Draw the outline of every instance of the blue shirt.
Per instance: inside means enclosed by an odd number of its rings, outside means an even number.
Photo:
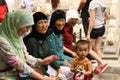
[[[51,50],[51,52],[55,54],[60,58],[58,62],[60,63],[58,64],[62,64],[60,65],[64,64],[64,60],[66,59],[66,60],[70,61],[74,58],[72,58],[68,56],[64,55],[64,46],[62,40],[62,34],[58,35],[56,35],[53,33],[51,33],[53,34],[48,37],[49,39],[49,43]]]

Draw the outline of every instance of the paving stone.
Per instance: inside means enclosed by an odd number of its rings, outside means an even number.
[[[120,78],[119,74],[106,73],[102,73],[101,75],[95,75],[94,79],[95,77],[95,80],[120,80]]]
[[[95,80],[120,80],[120,68],[118,67],[108,67],[105,72],[99,75],[96,75],[94,76]]]

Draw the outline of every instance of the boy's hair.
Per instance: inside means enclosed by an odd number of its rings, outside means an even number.
[[[78,40],[75,45],[74,50],[76,51],[79,45],[83,45],[87,44],[88,45],[88,49],[90,49],[90,43],[86,40]]]

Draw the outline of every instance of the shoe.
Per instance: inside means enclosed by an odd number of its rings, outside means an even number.
[[[108,64],[106,62],[105,64],[101,66],[101,70],[99,74],[103,73],[108,67]]]
[[[95,74],[99,74],[101,72],[99,70],[95,69],[94,69],[93,73]]]
[[[93,73],[97,74],[101,74],[102,73],[107,69],[108,65],[106,62],[105,64],[100,67],[102,69],[100,70],[94,69]]]

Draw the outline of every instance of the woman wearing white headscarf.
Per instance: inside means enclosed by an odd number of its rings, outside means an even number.
[[[90,3],[89,7],[90,21],[89,19],[90,23],[89,21],[89,26],[87,34],[87,38],[90,42],[91,40],[91,42],[93,46],[94,50],[101,59],[102,52],[101,51],[102,36],[104,35],[105,29],[105,18],[108,18],[108,15],[106,11],[106,5],[104,1],[102,0],[92,0]],[[108,64],[101,65],[98,61],[98,66],[97,67],[94,71],[94,73],[99,74],[103,72],[108,66]]]
[[[25,10],[20,10],[13,13],[14,12],[9,12],[3,21],[0,26],[0,80],[18,80],[18,76],[23,77],[21,78],[29,77],[29,76],[34,78],[38,80],[52,80],[52,78],[50,77],[45,77],[33,70],[29,65],[33,65],[36,66],[40,64],[49,64],[51,62],[56,60],[57,58],[57,57],[53,55],[42,60],[40,59],[35,58],[31,56],[27,53],[26,48],[23,43],[22,36],[29,30],[30,26],[34,24],[32,14],[31,14]]]

